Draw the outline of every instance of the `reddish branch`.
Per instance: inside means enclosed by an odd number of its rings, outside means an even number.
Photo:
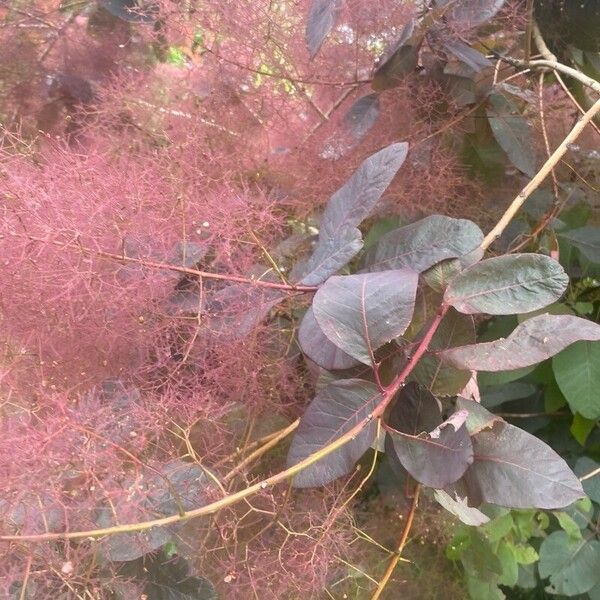
[[[234,275],[209,272],[177,265],[127,256],[123,254],[112,253],[87,247],[77,242],[62,242],[26,235],[28,240],[44,243],[49,243],[60,247],[78,250],[85,254],[122,262],[133,263],[152,268],[168,270],[195,276],[201,278],[248,284],[257,287],[293,292],[300,292],[304,293],[315,292],[318,290],[318,286],[310,286],[272,282],[262,280],[258,279]]]

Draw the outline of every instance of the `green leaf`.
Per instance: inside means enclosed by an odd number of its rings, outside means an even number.
[[[600,340],[600,325],[588,320],[568,315],[541,315],[532,318],[519,325],[506,339],[448,349],[440,352],[438,357],[459,368],[486,371],[509,371],[537,364],[557,354],[572,345],[582,340]],[[559,366],[563,374],[568,372],[570,361],[564,366],[561,360]],[[553,363],[554,374],[556,374],[556,368]]]
[[[456,219],[440,215],[432,215],[423,219],[384,234],[377,243],[366,255],[365,262],[369,271],[378,271],[406,267],[421,272],[444,260],[469,256],[470,262],[465,258],[466,265],[475,261],[482,255],[476,253],[483,238],[483,234],[478,226],[469,220]]]
[[[466,581],[470,599],[473,600],[505,600],[506,596],[498,586],[497,582],[484,581],[471,577],[467,577]]]
[[[558,234],[559,238],[566,240],[572,245],[576,247],[588,260],[596,264],[600,264],[600,228],[593,226],[586,226],[575,229],[573,229]]]
[[[497,554],[502,564],[503,572],[499,580],[501,584],[511,587],[515,586],[518,580],[518,563],[514,554],[512,545],[503,540],[500,543],[497,549]]]
[[[572,411],[577,412],[587,419],[600,419],[600,341],[581,341],[572,345],[553,358],[552,365],[557,384],[565,397]],[[600,331],[600,326],[594,324]]]
[[[376,386],[369,382],[357,379],[335,381],[320,391],[305,411],[288,453],[287,462],[290,467],[295,465],[337,439],[365,419],[371,413],[382,398]],[[373,420],[352,440],[295,475],[293,485],[300,488],[322,486],[352,471],[355,464],[370,447],[376,436],[376,424]]]
[[[506,315],[530,312],[544,307],[560,298],[568,286],[569,278],[558,262],[544,255],[530,254],[514,254],[487,259],[470,267],[455,277],[446,290],[443,300],[461,312],[469,314],[483,313],[497,315]]]
[[[411,475],[415,480],[427,486],[441,489],[459,480],[473,460],[473,452],[470,438],[464,422],[466,418],[466,413],[461,411],[454,414],[450,418],[428,434],[412,435],[398,431],[388,429],[388,433],[393,443],[393,451],[402,465]]]
[[[510,533],[514,526],[514,522],[510,511],[506,511],[505,513],[495,518],[481,528],[481,530],[491,543],[497,542]]]
[[[503,567],[500,559],[492,546],[478,529],[471,528],[469,531],[470,542],[470,546],[463,556],[462,561],[467,573],[472,574],[476,574],[477,578],[483,581],[487,581],[497,583],[498,577],[502,575],[503,571]]]
[[[550,593],[572,596],[587,592],[600,582],[600,543],[596,540],[589,540],[583,539],[573,542],[565,531],[556,531],[544,540],[540,548],[539,574],[543,578],[550,577]]]
[[[531,545],[527,544],[518,544],[513,546],[513,551],[516,561],[521,565],[528,565],[533,564],[539,560],[539,556],[537,552]]]
[[[331,276],[315,295],[313,302],[313,310],[316,321],[327,338],[347,354],[368,365],[372,363],[374,353],[379,347],[404,333],[411,321],[413,315],[418,281],[418,273],[406,269],[345,276]]]
[[[559,511],[554,513],[558,521],[561,528],[566,532],[569,537],[571,541],[576,541],[581,539],[582,537],[581,531],[578,525],[575,521],[570,515],[563,511]]]
[[[519,588],[522,588],[527,590],[531,590],[535,589],[538,585],[537,570],[537,565],[532,564],[519,565],[519,576],[517,584]],[[537,552],[536,555],[537,558]]]
[[[335,192],[328,202],[320,223],[319,238],[313,254],[306,264],[294,268],[290,277],[303,285],[318,285],[346,264],[362,247],[362,236],[357,227],[371,212],[405,160],[408,152],[408,143],[395,143],[368,157],[359,167],[342,187]]]
[[[592,431],[596,425],[597,421],[588,419],[577,413],[574,416],[570,427],[570,431],[574,437],[581,446],[585,446],[586,441]]]
[[[488,408],[493,408],[509,401],[524,399],[533,395],[538,387],[530,383],[520,382],[510,382],[503,385],[482,388],[480,385],[480,391],[483,405]]]
[[[536,173],[536,166],[535,148],[531,131],[531,127],[527,120],[519,112],[515,104],[504,96],[492,93],[489,97],[489,104],[487,110],[488,119],[495,138],[499,144],[506,153],[513,164],[522,172],[531,177]]]
[[[593,504],[589,497],[587,496],[565,508],[562,512],[566,513],[574,522],[578,526],[580,530],[584,530],[589,526],[594,513]]]

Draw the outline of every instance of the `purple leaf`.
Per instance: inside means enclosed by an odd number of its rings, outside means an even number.
[[[456,219],[441,215],[432,215],[421,220],[389,232],[383,235],[378,242],[367,254],[364,261],[369,271],[377,271],[407,267],[419,272],[423,272],[443,260],[466,257],[477,250],[483,239],[483,234],[476,224],[468,220]],[[473,257],[473,261],[479,259],[481,255]]]
[[[459,368],[480,371],[505,371],[517,369],[536,364],[553,356],[577,341],[600,341],[600,325],[585,319],[569,315],[557,315],[543,314],[529,319],[516,327],[508,337],[490,342],[468,345],[444,350],[438,354],[441,359]]]
[[[301,269],[295,268],[295,274],[303,285],[318,285],[345,265],[362,247],[362,237],[357,227],[371,212],[405,160],[408,152],[408,143],[395,143],[379,151],[365,160],[342,187],[332,195],[321,219],[319,238],[313,255]]]
[[[414,479],[429,487],[438,488],[443,488],[459,480],[473,461],[473,450],[470,437],[465,425],[466,411],[460,411],[452,416],[429,434],[411,435],[399,431],[387,430],[393,443],[393,451],[403,466],[411,475]]]
[[[305,314],[298,332],[298,339],[301,349],[307,356],[311,360],[321,367],[327,370],[341,370],[353,368],[361,363],[344,352],[326,337],[315,318],[312,307],[310,307]]]
[[[374,353],[379,347],[404,333],[413,316],[418,278],[417,272],[405,269],[395,271],[331,277],[318,291],[314,298],[313,305],[314,316],[325,336],[339,348],[349,355],[366,364],[371,364]]]
[[[341,0],[313,0],[309,11],[305,33],[305,37],[311,60],[317,54],[322,44],[334,25],[341,6]]]
[[[287,459],[288,467],[297,464],[337,439],[367,417],[383,398],[374,384],[360,379],[349,379],[334,382],[319,392],[305,412],[291,444]],[[325,456],[317,462],[304,469],[294,477],[293,486],[302,488],[322,486],[350,472],[360,458],[370,447],[376,436],[376,424],[374,419],[354,438],[343,446]]]
[[[558,262],[546,256],[538,254],[515,254],[497,257],[484,260],[468,268],[452,279],[444,295],[444,301],[453,306],[460,312],[468,314],[484,313],[494,315],[507,315],[531,312],[545,307],[559,299],[567,289],[569,278]]]

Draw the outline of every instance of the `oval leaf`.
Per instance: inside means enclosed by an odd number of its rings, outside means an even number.
[[[516,168],[532,178],[536,171],[536,158],[530,124],[525,117],[521,115],[514,103],[503,96],[498,94],[490,94],[487,111],[487,115],[494,137]]]
[[[465,424],[466,412],[460,412],[455,414],[429,434],[423,434],[415,436],[389,429],[388,433],[393,443],[393,451],[402,465],[416,481],[433,488],[443,488],[459,480],[473,461],[473,450],[470,438]]]
[[[572,345],[553,358],[552,365],[553,371],[558,385],[573,412],[577,412],[587,419],[600,419],[600,342],[581,341]],[[598,330],[598,339],[600,339],[600,326],[594,323],[588,322]]]
[[[572,245],[576,247],[588,260],[596,264],[600,263],[600,228],[592,226],[585,226],[580,228],[574,229],[558,234],[559,237],[566,240]]]
[[[334,382],[319,392],[305,412],[289,449],[287,460],[288,466],[293,466],[328,445],[367,417],[375,408],[382,398],[376,386],[369,382],[357,379],[348,379]],[[294,476],[293,485],[300,488],[322,486],[352,471],[355,464],[370,447],[376,436],[376,424],[373,420],[352,440]]]
[[[463,42],[457,39],[444,40],[442,44],[445,50],[453,55],[466,65],[476,72],[480,72],[481,70],[492,66],[492,63],[482,54]]]
[[[445,302],[455,307],[458,311],[468,314],[485,313],[493,315],[506,315],[530,312],[541,309],[559,299],[565,291],[569,282],[568,276],[558,262],[546,256],[538,254],[516,254],[491,258],[474,265],[456,276],[450,283],[444,295]]]
[[[305,38],[311,59],[316,55],[325,39],[334,25],[341,6],[341,0],[313,0],[310,7],[305,33]]]
[[[357,227],[370,213],[406,158],[408,150],[408,143],[395,143],[383,149],[366,159],[343,186],[331,197],[321,219],[319,237],[314,253],[305,265],[300,269],[296,268],[292,274],[293,279],[298,278],[300,270],[301,285],[318,285],[346,264],[362,247],[362,237]]]
[[[353,104],[345,115],[343,121],[344,125],[350,132],[354,140],[358,141],[363,138],[374,125],[379,114],[379,94],[369,94],[358,99]]]
[[[474,461],[465,474],[464,480],[469,492],[469,497],[477,497],[483,501],[510,508],[534,508],[553,509],[566,507],[585,495],[579,481],[571,471],[565,461],[547,445],[534,436],[505,422],[500,421],[495,423],[491,429],[484,429],[472,437]]]
[[[588,320],[568,315],[554,315],[544,314],[531,318],[517,326],[508,337],[490,342],[475,344],[444,350],[437,356],[459,368],[481,371],[508,371],[522,368],[539,363],[559,353],[563,349],[580,340],[595,341],[600,340],[600,325]]]
[[[366,364],[371,364],[375,350],[384,344],[404,333],[413,316],[418,279],[417,273],[406,269],[391,271],[345,276],[330,277],[314,296],[313,307],[314,316],[321,329],[330,341],[349,355]]]
[[[419,272],[423,272],[442,260],[464,257],[478,248],[483,239],[483,234],[476,224],[468,220],[452,218],[440,215],[432,215],[416,222],[392,231],[382,236],[376,245],[367,254],[365,261],[369,271],[377,271],[407,267]]]
[[[361,363],[344,352],[326,337],[315,318],[312,307],[310,307],[305,314],[298,332],[298,341],[302,350],[308,357],[311,360],[326,370],[340,370],[353,368]]]
[[[412,435],[416,435],[434,430],[442,423],[441,405],[431,392],[415,382],[409,382],[399,393],[389,414],[388,423],[394,430]]]
[[[541,578],[550,577],[550,593],[571,596],[587,592],[600,582],[600,542],[596,540],[581,539],[576,541],[572,540],[565,531],[556,531],[544,540],[540,548],[539,572]]]

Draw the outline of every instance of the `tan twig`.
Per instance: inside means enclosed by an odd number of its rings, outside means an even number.
[[[545,60],[557,62],[557,58],[550,50],[546,44],[537,24],[534,22],[532,31],[534,40],[542,56]],[[581,114],[585,114],[585,109],[580,104],[565,83],[562,77],[558,71],[554,70],[554,76],[562,88],[565,93]],[[600,136],[600,129],[596,123],[593,120],[590,124]]]
[[[420,485],[417,483],[414,493],[412,501],[402,533],[399,541],[398,548],[391,560],[381,580],[380,580],[377,588],[371,599],[372,600],[378,600],[381,596],[398,563],[402,558],[402,553],[406,545],[413,524],[414,518],[418,504],[420,492]]]
[[[22,587],[19,596],[19,600],[25,600],[27,597],[27,588],[29,579],[31,572],[31,568],[33,559],[33,555],[31,552],[28,556],[27,561],[25,567],[25,572],[23,576]]]
[[[598,100],[582,117],[548,159],[542,167],[517,196],[512,202],[502,217],[496,225],[485,237],[481,245],[481,249],[485,250],[499,237],[511,221],[527,199],[543,182],[566,153],[570,145],[573,144],[596,114],[600,113],[600,100]]]
[[[525,35],[525,59],[527,62],[531,59],[532,36],[534,24],[533,14],[534,2],[533,0],[527,0],[526,9],[527,23]]]
[[[583,482],[594,477],[599,474],[600,474],[600,468],[598,468],[585,475],[580,477],[579,480]]]
[[[264,444],[252,452],[223,478],[223,482],[228,482],[238,473],[261,456],[267,452],[296,429],[300,422],[299,418],[288,426],[280,431],[273,437]]]
[[[547,130],[544,103],[544,82],[545,72],[542,71],[539,76],[539,85],[538,98],[540,119],[543,139],[547,157],[550,158],[551,152],[550,144]],[[559,186],[555,170],[552,167],[551,172],[553,190],[555,199],[555,203],[559,203]]]

